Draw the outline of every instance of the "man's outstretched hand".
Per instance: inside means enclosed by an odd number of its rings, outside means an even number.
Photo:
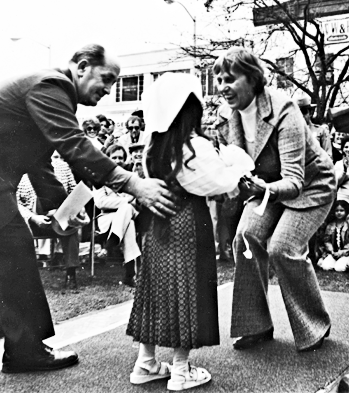
[[[140,203],[146,207],[153,213],[160,217],[164,218],[167,216],[176,214],[175,195],[168,190],[165,182],[161,180],[151,178],[141,179],[135,176],[133,176],[128,182],[123,189],[123,191],[135,196],[139,203]]]

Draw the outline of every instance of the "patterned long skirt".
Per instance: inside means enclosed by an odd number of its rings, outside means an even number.
[[[204,198],[190,195],[184,208],[175,216],[170,218],[165,233],[161,236],[156,235],[155,223],[156,219],[152,218],[148,230],[144,233],[142,241],[142,262],[133,306],[126,334],[133,336],[134,340],[149,344],[167,347],[191,349],[219,344],[218,312],[217,299],[217,279],[215,251],[211,218]]]

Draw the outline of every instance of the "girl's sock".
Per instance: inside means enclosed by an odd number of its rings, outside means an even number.
[[[139,369],[144,369],[148,371],[150,371],[157,363],[155,357],[155,346],[150,344],[146,344],[140,343],[139,348],[139,352],[137,360],[134,368],[134,372],[141,374],[143,372]]]
[[[188,362],[190,350],[188,350],[181,348],[175,348],[174,351],[173,361],[173,365],[171,373],[171,377],[173,380],[173,377],[178,376],[184,376],[189,370],[189,362]]]

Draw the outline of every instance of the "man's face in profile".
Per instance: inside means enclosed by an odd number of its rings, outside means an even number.
[[[105,65],[101,66],[93,66],[86,60],[81,60],[78,65],[79,69],[78,88],[79,103],[88,106],[96,106],[99,100],[105,95],[110,93],[112,85],[115,83],[119,74],[119,68],[117,62],[114,61],[106,57]]]

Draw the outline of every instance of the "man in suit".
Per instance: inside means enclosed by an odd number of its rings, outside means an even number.
[[[236,265],[233,298],[231,336],[235,338],[234,345],[235,349],[251,348],[261,342],[273,339],[273,327],[267,298],[269,261],[273,266],[277,275],[298,351],[310,351],[319,349],[330,331],[330,319],[322,300],[313,266],[307,261],[308,241],[326,218],[335,197],[336,187],[333,165],[329,156],[319,145],[307,126],[296,103],[281,93],[267,88],[263,69],[255,56],[243,48],[233,47],[219,57],[213,67],[218,87],[226,102],[220,109],[218,129],[220,142],[224,144],[235,144],[245,149],[255,162],[254,178],[240,182],[240,197],[246,201],[238,226],[234,244],[234,254]],[[259,207],[263,198],[266,203],[264,211]]]
[[[175,205],[171,200],[172,195],[165,187],[165,183],[155,179],[141,179],[136,175],[122,169],[96,148],[80,129],[75,113],[78,103],[94,107],[104,95],[109,93],[120,72],[119,61],[98,45],[89,45],[76,52],[65,69],[46,70],[5,81],[0,84],[0,264],[0,329],[5,337],[5,348],[2,371],[6,373],[53,370],[70,366],[78,362],[78,357],[75,352],[54,351],[41,341],[55,334],[50,312],[37,267],[33,242],[31,234],[18,210],[16,199],[16,189],[23,174],[27,173],[44,211],[56,209],[67,196],[61,183],[55,178],[50,160],[53,151],[57,150],[67,163],[86,180],[91,182],[96,188],[106,185],[116,192],[121,191],[132,194],[156,215],[174,214]],[[72,225],[79,225],[82,220],[76,217],[72,219]]]

